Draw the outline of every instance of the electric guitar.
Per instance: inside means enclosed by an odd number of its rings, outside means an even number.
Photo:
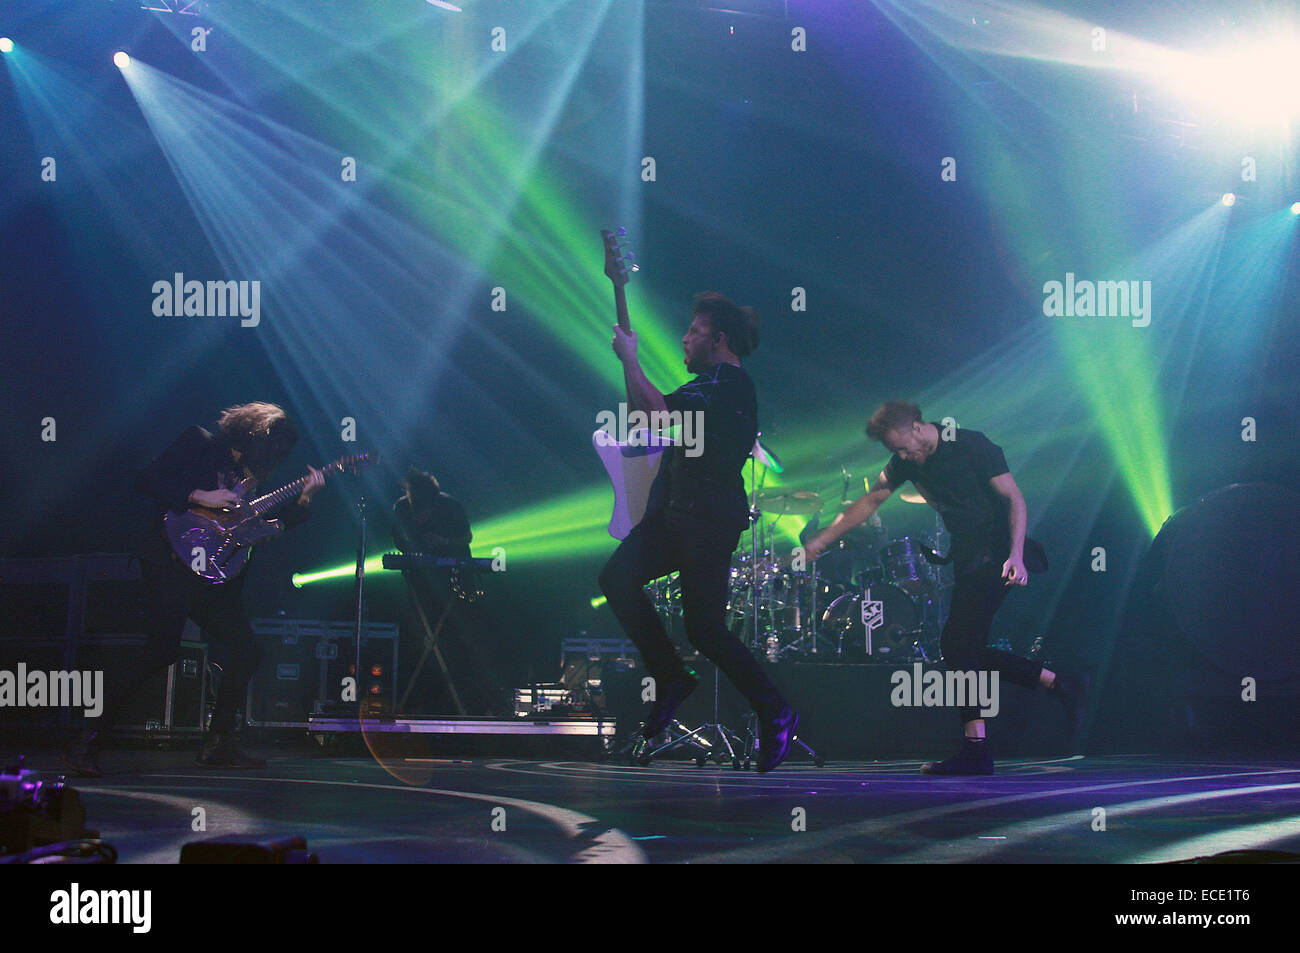
[[[164,531],[175,554],[200,579],[211,584],[220,584],[238,576],[246,563],[251,546],[283,531],[283,526],[263,516],[300,493],[309,477],[305,476],[274,491],[249,500],[243,498],[245,490],[251,489],[251,481],[244,480],[229,488],[242,500],[235,508],[222,509],[194,506],[183,512],[169,511],[164,518]],[[377,461],[378,454],[365,453],[339,459],[321,468],[322,472],[354,472]]]
[[[674,444],[669,436],[641,430],[630,431],[625,442],[619,442],[616,435],[600,428],[593,435],[593,445],[606,470],[614,489],[615,499],[609,530],[611,536],[620,540],[626,537],[634,526],[644,517],[651,485],[656,477],[666,448]],[[627,234],[621,226],[617,231],[601,230],[605,256],[604,273],[612,281],[618,325],[625,331],[630,331],[625,293],[630,271],[637,267],[628,263],[633,256],[621,247],[619,240]]]

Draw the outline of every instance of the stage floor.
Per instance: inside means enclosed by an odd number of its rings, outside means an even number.
[[[996,777],[951,780],[918,775],[919,761],[833,763],[819,769],[796,758],[771,775],[664,760],[643,768],[625,764],[488,758],[459,761],[349,758],[265,750],[270,765],[257,771],[207,770],[194,765],[192,751],[111,750],[104,753],[105,779],[74,781],[86,807],[88,825],[119,850],[119,863],[175,863],[185,841],[224,834],[302,835],[324,863],[443,862],[488,863],[728,863],[732,862],[1049,863],[1152,863],[1246,848],[1300,852],[1300,761],[1175,760],[1138,756],[1001,761]],[[55,771],[58,755],[48,750],[29,757],[27,767]],[[195,807],[204,809],[206,833],[191,830]]]

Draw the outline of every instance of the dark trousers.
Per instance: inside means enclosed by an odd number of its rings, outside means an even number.
[[[162,563],[141,560],[144,633],[146,637],[143,662],[128,671],[117,671],[107,687],[105,709],[91,727],[107,730],[119,719],[124,705],[154,675],[176,661],[186,618],[191,619],[202,629],[207,639],[218,644],[224,658],[211,729],[228,733],[236,728],[236,709],[246,696],[248,684],[260,659],[260,648],[241,605],[243,576],[219,585],[204,584],[175,558]]]
[[[994,560],[976,570],[956,576],[949,617],[941,633],[941,648],[945,667],[951,671],[999,671],[999,680],[1029,688],[1038,686],[1043,665],[986,645],[994,616],[1010,590],[1001,576],[1001,564]],[[961,707],[959,713],[963,723],[980,718],[978,707]]]
[[[599,583],[609,605],[630,639],[636,644],[647,670],[659,682],[683,675],[685,667],[643,588],[648,582],[679,570],[686,635],[694,646],[721,670],[761,716],[769,717],[780,713],[785,707],[785,700],[753,656],[725,626],[731,558],[740,536],[736,530],[726,530],[671,509],[646,516],[619,545],[599,575]]]

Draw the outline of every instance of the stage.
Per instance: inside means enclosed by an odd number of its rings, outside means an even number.
[[[243,772],[199,769],[190,751],[107,750],[104,779],[77,781],[90,826],[119,851],[119,864],[173,864],[188,841],[229,834],[275,837],[302,835],[323,864],[376,863],[824,863],[1158,864],[1238,850],[1300,851],[1300,822],[1294,809],[1300,786],[1300,760],[1172,760],[1151,756],[1000,760],[994,777],[944,779],[920,776],[917,761],[843,762],[817,768],[796,758],[769,776],[670,760],[639,767],[624,763],[511,759],[391,760],[387,770],[371,758],[261,749],[267,768]],[[58,756],[49,750],[28,758],[28,767],[54,772]],[[206,832],[190,830],[196,807],[204,809]]]
[[[1158,912],[1173,924],[1289,925],[1295,914],[1284,867],[1300,861],[1300,17],[1296,4],[1000,0],[473,0],[28,1],[0,6],[0,357],[8,416],[0,484],[0,865],[24,865],[6,896],[5,934],[128,923],[181,941],[380,943],[467,935],[513,944],[621,942],[654,929],[767,936],[779,915],[810,939],[974,943],[990,932],[1061,942]],[[621,742],[691,729],[710,743],[666,754]],[[886,872],[770,870],[773,864],[890,864]],[[957,768],[995,776],[922,776],[923,762],[954,760]],[[625,878],[592,877],[588,864],[623,864]],[[524,863],[574,867],[529,878]]]

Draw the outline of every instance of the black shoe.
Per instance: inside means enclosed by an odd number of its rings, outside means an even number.
[[[968,738],[963,741],[961,749],[955,756],[940,762],[929,762],[922,765],[921,774],[954,776],[973,775],[994,775],[994,765],[987,740],[973,740]]]
[[[759,735],[759,757],[756,770],[760,773],[770,772],[780,765],[787,757],[794,739],[800,716],[798,712],[786,706],[778,715],[768,718],[760,716]]]
[[[255,757],[241,750],[236,746],[234,734],[212,732],[205,742],[196,759],[197,764],[209,767],[242,768],[264,768],[267,761]]]
[[[69,773],[75,776],[85,778],[101,778],[103,773],[98,761],[98,743],[99,731],[83,730],[74,737],[63,750],[63,762]]]
[[[643,738],[650,739],[662,732],[674,721],[677,710],[684,701],[698,686],[698,681],[692,674],[684,671],[680,677],[674,678],[659,686],[651,713],[641,729]]]
[[[1073,674],[1057,673],[1051,691],[1061,702],[1065,710],[1071,743],[1077,742],[1080,738],[1087,711],[1087,701],[1090,684],[1090,676],[1082,673]]]

